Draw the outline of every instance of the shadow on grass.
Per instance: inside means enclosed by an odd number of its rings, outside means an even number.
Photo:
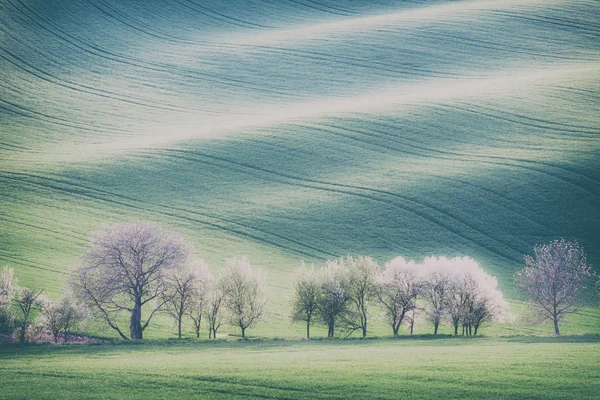
[[[69,355],[76,355],[80,354],[90,356],[126,351],[155,351],[161,349],[226,349],[237,350],[250,349],[254,350],[315,345],[320,346],[346,346],[376,344],[437,345],[450,345],[455,346],[491,343],[496,342],[523,343],[600,343],[600,335],[557,336],[471,336],[437,335],[428,334],[424,335],[404,335],[396,337],[338,338],[314,338],[309,340],[303,339],[254,338],[245,341],[233,338],[212,340],[204,339],[179,339],[128,341],[113,341],[105,343],[91,344],[63,344],[59,345],[49,344],[0,344],[0,359],[57,354]]]
[[[576,335],[574,336],[546,336],[542,337],[538,336],[517,336],[501,337],[499,338],[507,342],[530,343],[600,343],[600,335]]]

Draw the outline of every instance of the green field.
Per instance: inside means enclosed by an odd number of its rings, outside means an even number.
[[[100,399],[189,398],[279,398],[321,398],[344,399],[350,398],[479,399],[594,399],[600,392],[600,336],[588,336],[552,338],[461,338],[421,336],[417,338],[352,340],[325,340],[308,342],[263,340],[244,342],[163,342],[123,345],[0,347],[0,398],[13,399],[79,398]]]

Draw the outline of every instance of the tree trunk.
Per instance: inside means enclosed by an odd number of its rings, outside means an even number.
[[[555,335],[559,336],[560,334],[558,323],[558,320],[555,316],[553,321],[554,323]]]
[[[365,338],[367,334],[367,318],[366,311],[364,310],[362,311],[363,315],[363,319],[362,317],[363,322],[362,327],[362,337]]]
[[[477,334],[478,329],[478,325],[475,325],[474,328],[474,336],[478,335]]]
[[[242,339],[242,340],[246,340],[245,333],[245,328],[243,327],[241,327]]]
[[[410,335],[414,335],[413,334],[414,323],[411,323],[410,326]]]
[[[434,322],[434,335],[437,335],[439,324],[439,322]]]
[[[178,317],[178,338],[181,339],[182,335],[181,330],[182,332],[182,317],[180,314]]]
[[[393,335],[396,336],[398,336],[398,333],[400,325],[392,324],[393,331]]]
[[[307,321],[306,330],[306,336],[309,341],[310,338],[310,321]]]
[[[141,300],[137,298],[136,303],[131,315],[130,322],[130,335],[132,340],[142,340],[143,338],[142,328],[141,321]]]
[[[468,328],[469,336],[473,335],[472,334],[472,325],[470,324],[469,323]]]
[[[63,334],[63,342],[66,344],[68,341],[68,336],[69,332],[68,331],[64,331]]]
[[[19,336],[19,340],[20,344],[25,344],[26,340],[27,321],[27,319],[25,319],[21,325],[20,327]]]
[[[458,325],[459,325],[457,321],[455,324],[454,322],[454,335],[457,336],[458,334]]]

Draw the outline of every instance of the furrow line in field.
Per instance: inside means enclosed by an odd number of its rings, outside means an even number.
[[[145,99],[139,98],[101,89],[100,88],[78,83],[58,77],[40,69],[27,62],[23,59],[5,49],[0,48],[0,51],[4,52],[14,59],[11,59],[0,53],[0,57],[24,72],[43,81],[69,89],[79,93],[85,93],[121,102],[128,104],[132,104],[145,107],[170,111],[179,111],[184,110],[199,111],[196,109],[178,105],[161,103],[145,102]]]
[[[262,172],[270,175],[288,179],[294,182],[288,184],[312,189],[326,191],[359,197],[378,202],[389,204],[401,209],[429,222],[442,227],[458,236],[470,241],[478,245],[486,250],[494,253],[502,257],[515,261],[516,259],[491,249],[474,238],[465,235],[451,225],[443,222],[439,219],[419,210],[414,207],[410,207],[405,204],[363,193],[362,192],[381,194],[409,202],[422,207],[431,209],[455,221],[466,226],[476,233],[500,244],[520,254],[520,251],[485,233],[467,224],[462,220],[452,216],[442,209],[436,206],[429,205],[424,202],[394,193],[382,190],[360,186],[348,185],[305,178],[301,178],[256,166],[251,165],[238,162],[224,158],[196,152],[191,152],[183,150],[177,150],[171,149],[170,152],[188,153],[197,156],[210,158],[237,165]],[[277,180],[275,182],[286,183],[285,181]],[[350,191],[352,190],[358,190],[358,192]]]
[[[128,56],[121,55],[105,49],[65,31],[51,22],[47,21],[43,16],[36,14],[39,19],[45,22],[53,28],[51,29],[43,25],[36,19],[29,16],[30,20],[42,29],[52,35],[57,37],[67,44],[95,57],[155,72],[164,73],[180,77],[202,80],[221,84],[239,89],[241,87],[267,93],[289,96],[294,93],[289,91],[270,89],[263,86],[242,80],[221,75],[207,73],[180,67],[179,66],[139,59]],[[13,0],[19,2],[22,0]],[[28,7],[23,4],[23,7]]]
[[[171,0],[191,10],[209,18],[212,19],[239,27],[251,29],[273,29],[273,26],[269,26],[263,25],[241,20],[237,18],[225,15],[225,14],[217,12],[209,8],[194,1],[188,0]]]
[[[84,198],[88,197],[101,202],[107,202],[155,213],[180,219],[189,220],[203,224],[215,229],[244,236],[277,247],[289,250],[312,258],[323,259],[322,257],[278,243],[260,236],[224,225],[225,223],[236,225],[243,228],[252,230],[281,239],[296,245],[315,252],[333,257],[337,257],[337,255],[277,233],[266,231],[249,225],[208,214],[176,207],[153,203],[79,184],[32,174],[18,173],[7,171],[0,171],[0,174],[4,174],[6,178],[18,181],[23,181],[15,177],[9,177],[5,175],[23,176],[39,180],[51,181],[56,184],[51,184],[27,181],[27,183],[49,188],[60,192],[67,191],[72,195],[77,195]],[[182,215],[162,211],[159,209],[165,209],[177,212],[185,212],[205,219],[192,218]],[[57,185],[63,185],[78,188],[78,192],[72,189],[65,189]],[[134,203],[138,203],[146,207],[127,203],[124,201],[129,201]],[[121,202],[110,198],[110,197],[120,198]],[[89,191],[98,193],[101,195],[94,195]],[[218,222],[212,222],[206,219],[208,218]],[[148,207],[158,207],[158,210]]]

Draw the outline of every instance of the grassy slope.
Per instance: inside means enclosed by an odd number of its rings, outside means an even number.
[[[255,330],[258,335],[293,336],[302,334],[302,327],[289,328],[284,314],[293,269],[303,260],[313,262],[348,254],[370,254],[383,263],[398,255],[420,258],[431,254],[470,255],[499,277],[501,288],[513,299],[512,276],[534,244],[562,236],[582,242],[594,267],[600,264],[600,153],[598,101],[598,10],[591,1],[524,2],[455,3],[355,2],[344,6],[326,2],[315,8],[293,2],[265,2],[259,8],[240,0],[209,12],[160,2],[55,3],[8,0],[5,5],[11,13],[1,37],[0,182],[0,262],[14,266],[21,282],[58,297],[68,270],[84,250],[88,234],[106,223],[147,219],[185,234],[216,272],[226,257],[246,254],[254,264],[268,271],[271,293],[269,324]],[[590,321],[575,320],[573,332],[598,332],[596,311]],[[164,319],[148,336],[157,338],[171,333]],[[374,327],[377,334],[386,333],[385,327]],[[499,334],[515,328],[499,327]]]
[[[1,366],[0,397],[9,399],[58,397],[65,398],[158,398],[189,397],[216,398],[420,398],[427,399],[448,398],[502,398],[587,399],[596,398],[600,385],[597,365],[600,361],[600,339],[595,335],[575,338],[506,338],[446,339],[356,340],[341,342],[322,341],[302,342],[262,341],[243,343],[218,342],[190,343],[162,343],[123,346],[101,345],[57,347],[39,346],[26,348],[0,347]]]

